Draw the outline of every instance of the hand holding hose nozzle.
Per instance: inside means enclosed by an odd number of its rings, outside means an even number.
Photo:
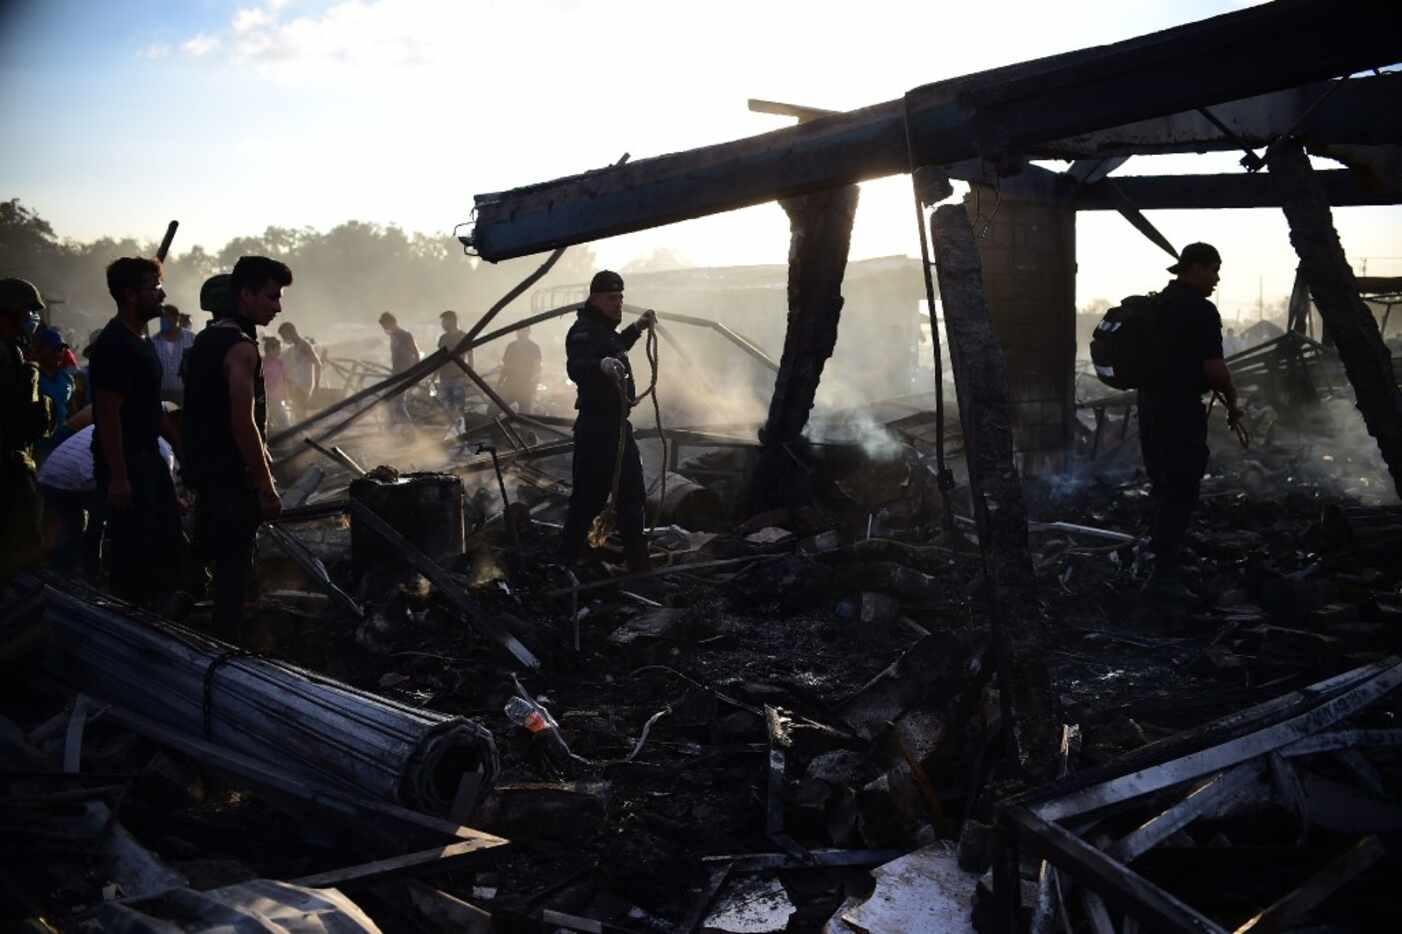
[[[1233,431],[1243,448],[1250,448],[1250,432],[1245,423],[1245,410],[1239,406],[1234,408],[1228,405],[1226,399],[1218,392],[1214,390],[1209,407],[1209,414],[1213,403],[1220,400],[1227,414],[1229,428]]]

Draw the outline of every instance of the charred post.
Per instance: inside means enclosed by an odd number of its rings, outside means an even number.
[[[793,449],[807,423],[824,367],[834,350],[843,302],[841,291],[859,193],[855,185],[781,201],[791,223],[788,281],[788,313],[785,343],[766,422],[760,432],[762,449],[751,485],[750,506],[751,513],[802,504],[809,499],[807,485],[801,481],[802,468]]]
[[[1360,297],[1358,284],[1348,263],[1333,223],[1331,208],[1299,141],[1289,140],[1270,147],[1266,162],[1278,185],[1293,244],[1301,260],[1301,270],[1328,334],[1333,338],[1369,433],[1376,439],[1397,491],[1402,496],[1402,397],[1390,353],[1369,307]]]
[[[930,225],[968,460],[968,475],[986,574],[987,607],[991,611],[1004,717],[1018,766],[1035,777],[1048,778],[1055,764],[1057,743],[1054,693],[1041,652],[1040,616],[1028,537],[1027,516],[1019,473],[1014,463],[1006,356],[993,330],[983,287],[981,262],[968,214],[962,206],[949,205],[936,209]]]

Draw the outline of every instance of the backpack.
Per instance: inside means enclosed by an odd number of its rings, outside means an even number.
[[[1160,361],[1157,332],[1157,294],[1128,296],[1118,306],[1109,309],[1094,330],[1090,345],[1090,355],[1098,380],[1114,389],[1126,390],[1143,388],[1156,372]]]

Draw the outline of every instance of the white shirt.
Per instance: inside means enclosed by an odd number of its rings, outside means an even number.
[[[89,425],[70,437],[51,452],[40,467],[36,478],[38,483],[56,489],[74,492],[91,492],[96,490],[93,455],[91,449],[94,426]],[[163,438],[157,438],[161,456],[173,472],[175,459],[173,450]]]
[[[162,392],[179,392],[184,389],[179,374],[179,368],[184,352],[193,345],[194,335],[188,331],[180,329],[176,340],[170,341],[158,335],[150,339],[162,366]]]

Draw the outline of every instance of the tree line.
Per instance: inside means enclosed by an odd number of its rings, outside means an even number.
[[[408,233],[399,227],[351,220],[327,230],[270,226],[260,235],[234,237],[215,252],[197,244],[181,250],[179,233],[164,268],[168,301],[194,317],[197,330],[205,319],[197,304],[200,286],[210,275],[229,271],[240,255],[262,254],[284,261],[294,270],[295,282],[286,295],[284,316],[329,341],[337,325],[353,322],[373,325],[380,312],[391,310],[403,321],[433,318],[444,309],[457,309],[466,325],[541,263],[543,257],[528,257],[492,265],[464,255],[461,245],[449,234]],[[104,267],[118,256],[154,256],[158,241],[104,237],[87,243],[60,237],[47,220],[16,197],[0,203],[0,276],[19,276],[33,281],[50,303],[48,322],[81,335],[110,317],[114,308],[105,286]],[[587,245],[570,248],[537,288],[587,282],[594,270],[594,257]],[[528,306],[518,305],[512,312],[520,316]]]

